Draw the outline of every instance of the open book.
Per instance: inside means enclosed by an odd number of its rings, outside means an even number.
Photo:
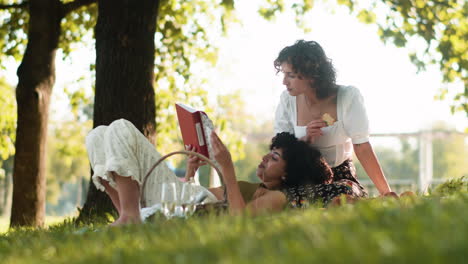
[[[213,123],[204,112],[195,109],[191,107],[180,103],[176,103],[176,110],[183,141],[186,150],[189,145],[195,146],[197,152],[213,160],[212,150],[211,143],[211,133],[214,129]]]

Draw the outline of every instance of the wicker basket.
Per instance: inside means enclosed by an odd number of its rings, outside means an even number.
[[[145,197],[145,189],[147,181],[154,169],[163,161],[169,157],[178,154],[193,155],[206,162],[215,169],[218,174],[220,178],[221,184],[225,187],[222,174],[218,167],[209,159],[205,156],[196,152],[184,150],[172,152],[162,157],[152,166],[143,179],[141,190],[141,197]],[[227,209],[228,204],[226,190],[224,193],[224,201],[214,202],[216,203],[210,203],[198,204],[195,214],[199,215],[207,212],[213,210],[218,212]],[[142,205],[143,207],[147,206],[145,199]]]

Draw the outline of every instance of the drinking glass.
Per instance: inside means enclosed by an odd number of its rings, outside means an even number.
[[[182,204],[186,203],[189,198],[190,195],[189,190],[186,183],[183,183],[181,189],[181,190],[177,195],[177,200],[174,207],[174,212],[173,216],[180,217],[185,217],[184,205]]]
[[[176,183],[172,182],[170,183],[162,183],[161,195],[161,199],[162,211],[166,218],[171,218],[174,214],[174,212],[175,206],[177,202]]]
[[[180,200],[181,216],[185,217],[186,218],[192,214],[193,214],[194,209],[195,205],[194,202],[194,198],[195,198],[191,191],[191,185],[194,183],[188,182],[187,182],[182,185],[182,188],[180,196]]]
[[[189,184],[191,183],[185,182],[187,183],[183,183],[182,186],[180,194],[180,199],[181,203],[186,204],[191,202],[191,197],[190,188]]]

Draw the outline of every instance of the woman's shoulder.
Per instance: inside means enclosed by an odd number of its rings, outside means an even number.
[[[338,85],[338,93],[346,97],[352,97],[355,95],[359,95],[361,94],[359,89],[357,87],[350,85]]]
[[[289,112],[295,111],[294,110],[294,109],[295,97],[291,96],[287,91],[283,91],[280,96],[280,101],[278,106],[277,111],[284,112],[284,111]]]
[[[338,103],[342,105],[346,110],[346,107],[350,105],[351,103],[362,102],[363,99],[360,91],[357,87],[349,85],[348,86],[342,85],[340,85],[338,89]]]
[[[282,192],[278,190],[272,190],[261,188],[259,188],[256,192],[251,203],[255,208],[260,209],[265,209],[269,211],[279,211],[285,208],[287,204],[287,199],[286,195]]]
[[[295,97],[290,95],[287,90],[285,90],[281,93],[280,98],[281,102],[288,102],[292,101]]]
[[[285,193],[280,190],[267,190],[267,191],[264,195],[273,203],[277,205],[277,207],[283,207],[287,205],[287,197]]]

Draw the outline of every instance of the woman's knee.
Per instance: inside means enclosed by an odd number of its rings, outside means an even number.
[[[109,126],[109,131],[113,131],[113,133],[117,132],[128,131],[133,131],[131,132],[137,131],[139,132],[135,125],[129,121],[125,119],[120,119],[113,121]]]
[[[89,132],[85,139],[85,142],[87,149],[94,147],[103,143],[103,139],[107,126],[98,126]]]

